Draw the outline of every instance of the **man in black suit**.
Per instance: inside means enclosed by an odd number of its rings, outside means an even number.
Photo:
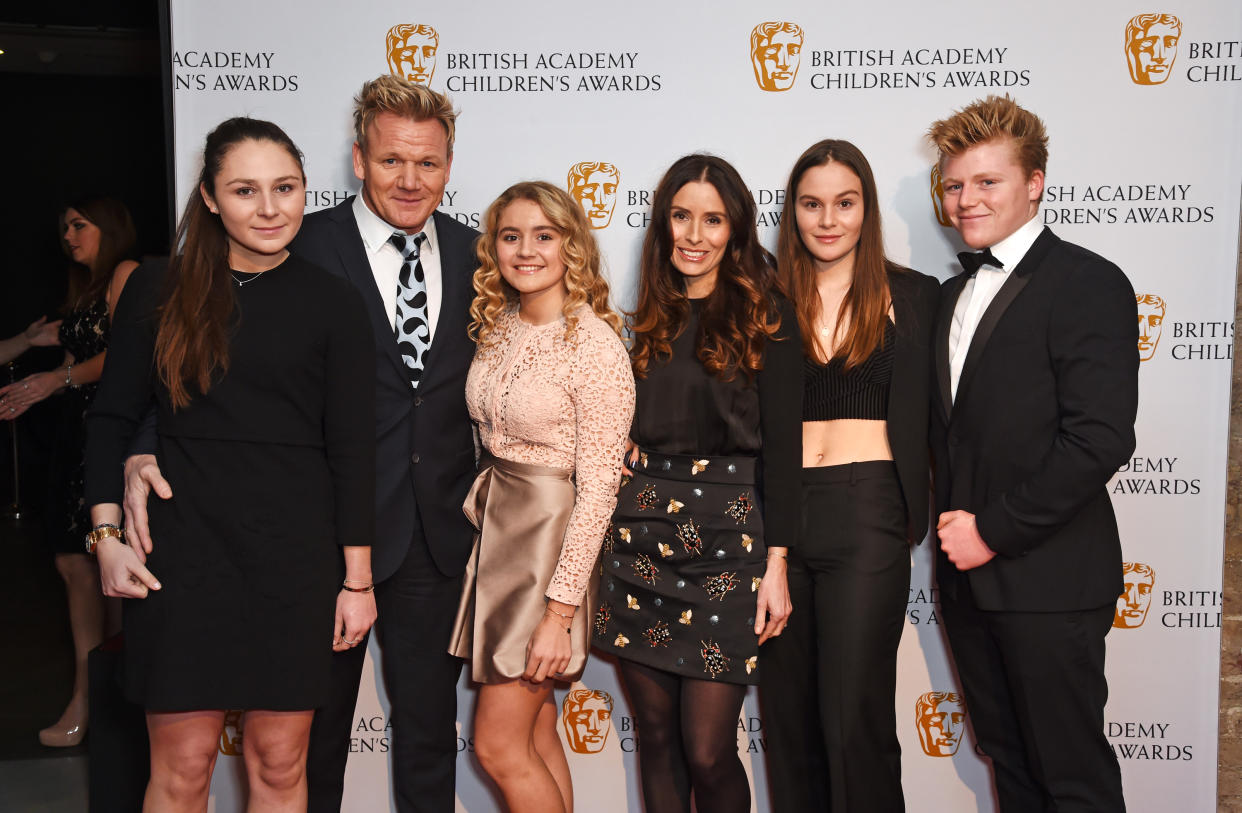
[[[477,232],[436,210],[450,176],[456,116],[448,99],[424,86],[388,74],[365,84],[355,100],[353,163],[362,191],[337,206],[308,215],[290,250],[349,280],[361,291],[370,313],[376,345],[374,364],[376,369],[377,533],[371,553],[374,605],[366,581],[345,581],[338,598],[332,700],[315,714],[308,755],[309,811],[340,811],[354,713],[366,649],[365,636],[351,637],[349,630],[366,628],[375,616],[391,710],[394,790],[399,811],[452,811],[454,804],[456,745],[455,691],[461,663],[446,652],[473,532],[460,507],[475,475],[474,440],[463,390],[474,347],[467,334]],[[165,498],[171,494],[152,457],[142,457],[127,463],[127,527],[144,526],[148,486]]]
[[[1121,587],[1122,560],[1118,529],[1105,484],[1133,451],[1137,396],[1137,314],[1132,286],[1116,265],[1043,229],[1038,216],[1047,156],[1047,138],[1042,121],[1009,99],[992,96],[932,125],[929,136],[938,149],[946,213],[968,247],[982,252],[959,255],[967,272],[944,283],[936,327],[931,428],[938,524],[937,573],[945,625],[979,747],[992,761],[996,788],[1003,813],[1125,811],[1118,764],[1103,733],[1105,639]]]

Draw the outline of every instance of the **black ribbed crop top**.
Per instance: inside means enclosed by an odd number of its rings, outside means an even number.
[[[886,320],[883,343],[862,364],[847,372],[843,368],[843,359],[835,358],[823,365],[807,357],[804,362],[803,422],[810,422],[843,419],[885,420],[887,416],[889,392],[893,366],[895,330],[892,320]]]

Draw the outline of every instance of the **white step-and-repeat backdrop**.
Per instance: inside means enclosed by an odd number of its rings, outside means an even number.
[[[763,4],[631,2],[590,6],[575,2],[419,4],[374,0],[347,3],[285,0],[171,0],[178,196],[189,193],[205,133],[225,117],[242,114],[275,120],[307,153],[308,210],[335,204],[357,189],[350,165],[351,99],[363,81],[391,69],[447,92],[461,112],[453,171],[442,209],[472,226],[500,190],[520,179],[542,178],[574,188],[597,228],[619,307],[632,304],[639,247],[655,183],[672,160],[691,151],[710,151],[735,163],[753,190],[765,243],[774,246],[787,170],[803,149],[823,137],[849,138],[869,155],[879,183],[888,251],[895,259],[943,278],[955,273],[956,233],[937,222],[927,125],[983,94],[1007,92],[1045,119],[1052,139],[1042,220],[1060,234],[1119,263],[1140,295],[1141,402],[1137,451],[1109,485],[1119,515],[1128,565],[1107,658],[1111,690],[1105,731],[1120,761],[1131,811],[1211,811],[1215,804],[1218,659],[1227,426],[1242,155],[1242,5],[1214,0],[1164,0],[1157,4],[1049,0],[1036,8],[967,0],[949,6],[912,0],[878,4],[781,1]],[[906,798],[915,813],[994,809],[988,771],[958,715],[933,731],[930,712],[960,705],[937,611],[929,545],[916,548],[897,696]],[[596,693],[583,703],[558,690],[580,811],[640,811],[633,718],[611,662],[593,658],[578,688]],[[345,809],[372,812],[389,806],[387,703],[373,646],[351,740]],[[471,753],[473,690],[459,687],[459,809],[473,812],[500,808]],[[737,727],[738,749],[752,777],[757,810],[767,810],[762,722],[752,693]],[[240,810],[240,759],[221,757],[213,787],[213,810]],[[230,725],[221,750],[235,753],[239,732]]]

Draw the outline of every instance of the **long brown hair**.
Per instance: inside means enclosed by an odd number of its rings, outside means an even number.
[[[78,263],[70,274],[66,311],[81,308],[103,297],[118,265],[126,259],[132,259],[137,241],[135,228],[129,211],[124,204],[114,198],[90,196],[71,200],[60,213],[60,224],[62,236],[67,226],[66,215],[71,208],[100,230],[97,254],[93,262],[82,271],[83,266]]]
[[[174,244],[182,248],[170,261],[155,345],[155,365],[161,382],[167,387],[174,410],[190,403],[189,385],[206,394],[217,374],[223,375],[229,367],[229,334],[232,327],[235,301],[230,269],[228,236],[219,216],[208,209],[199,187],[215,196],[215,182],[227,153],[243,141],[271,142],[285,148],[302,169],[302,154],[286,133],[271,122],[241,117],[225,120],[207,135],[199,181],[193,188],[178,227]]]
[[[799,319],[802,342],[807,356],[822,363],[829,361],[821,355],[815,328],[820,316],[821,302],[816,284],[815,263],[800,234],[796,214],[798,186],[807,171],[836,161],[851,170],[860,179],[864,217],[855,253],[852,283],[840,306],[836,322],[848,315],[849,325],[833,357],[843,359],[845,370],[863,363],[883,342],[887,315],[891,302],[887,273],[907,270],[886,259],[875,180],[869,163],[861,151],[848,141],[830,139],[818,142],[806,150],[795,163],[787,184],[778,240],[778,266],[782,283],[794,303]]]
[[[627,319],[633,338],[631,357],[635,376],[644,378],[653,360],[671,355],[671,343],[686,327],[689,311],[684,278],[672,264],[673,241],[670,220],[673,196],[689,182],[709,182],[721,197],[730,228],[730,237],[719,268],[716,285],[704,302],[696,344],[696,356],[707,370],[722,381],[732,381],[739,370],[751,378],[762,368],[764,344],[779,328],[779,316],[770,299],[778,285],[770,254],[761,246],[755,228],[756,209],[748,188],[736,170],[727,161],[711,155],[695,154],[677,159],[660,181],[653,196],[651,220],[642,247],[637,305]]]

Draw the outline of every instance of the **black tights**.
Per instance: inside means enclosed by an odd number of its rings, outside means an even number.
[[[646,813],[689,813],[692,789],[697,811],[716,813],[746,813],[751,807],[750,788],[737,751],[737,726],[747,686],[687,678],[621,659],[621,673],[637,721],[638,751],[643,795]]]

